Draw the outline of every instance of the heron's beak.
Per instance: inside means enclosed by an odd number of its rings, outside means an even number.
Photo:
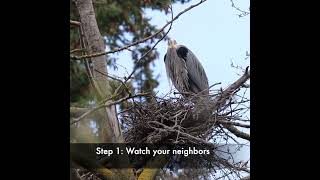
[[[168,48],[175,48],[176,46],[176,41],[174,40],[169,40],[168,44]]]

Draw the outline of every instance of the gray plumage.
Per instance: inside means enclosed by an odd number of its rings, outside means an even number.
[[[182,93],[184,92],[191,93],[196,93],[203,92],[204,95],[207,95],[209,92],[208,87],[209,89],[208,80],[205,72],[200,62],[194,54],[185,46],[181,45],[177,45],[175,40],[170,40],[168,46],[167,52],[164,58],[165,65],[167,74],[170,79],[177,90]]]

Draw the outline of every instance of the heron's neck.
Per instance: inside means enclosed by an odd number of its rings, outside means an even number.
[[[173,49],[177,48],[177,45],[176,44],[171,44],[168,46],[168,50],[169,49],[175,48]]]

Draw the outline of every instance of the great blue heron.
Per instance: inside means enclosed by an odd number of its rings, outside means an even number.
[[[169,40],[167,52],[164,59],[166,70],[168,76],[171,80],[176,89],[186,97],[188,96],[182,93],[194,93],[196,94],[200,92],[204,95],[209,95],[209,90],[208,80],[205,72],[200,62],[194,54],[185,46],[181,45],[177,45],[176,40]]]

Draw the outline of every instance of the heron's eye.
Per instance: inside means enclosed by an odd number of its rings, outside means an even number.
[[[188,49],[182,46],[183,47],[179,47],[177,50],[177,55],[181,58],[182,58],[186,61],[187,61],[187,57]]]

